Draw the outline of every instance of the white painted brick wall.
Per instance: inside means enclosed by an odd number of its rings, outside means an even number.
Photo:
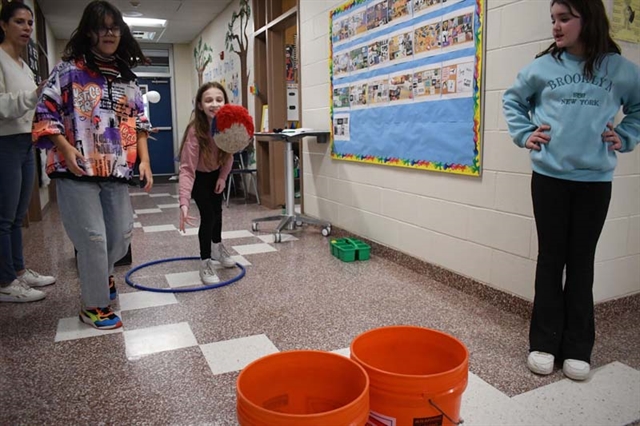
[[[483,174],[480,179],[405,169],[331,160],[329,146],[308,141],[304,142],[305,213],[332,221],[335,225],[408,254],[480,281],[509,293],[532,300],[537,250],[537,240],[529,187],[531,168],[527,152],[515,146],[506,132],[506,123],[502,114],[501,99],[504,92],[513,82],[518,71],[550,43],[549,1],[531,0],[487,0],[484,105]],[[610,210],[596,254],[595,300],[600,301],[640,292],[640,148],[633,153],[619,156]],[[343,2],[333,0],[303,0],[301,4],[302,76],[302,115],[304,127],[325,128],[330,125],[328,49],[329,11]],[[621,43],[624,55],[640,65],[640,45]]]

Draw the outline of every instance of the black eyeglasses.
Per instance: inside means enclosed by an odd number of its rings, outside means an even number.
[[[118,26],[108,27],[101,27],[97,29],[97,34],[102,37],[106,36],[109,32],[114,36],[117,37],[121,35],[121,28]]]

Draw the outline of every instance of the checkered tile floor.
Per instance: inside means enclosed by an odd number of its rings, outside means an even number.
[[[467,425],[547,425],[564,424],[587,425],[624,425],[640,418],[640,372],[619,362],[614,362],[597,369],[588,383],[578,383],[564,379],[511,398],[471,372],[468,387],[463,396],[461,415]],[[248,364],[266,355],[281,351],[265,333],[220,341],[199,341],[192,330],[193,325],[186,321],[127,330],[126,320],[123,328],[109,331],[98,331],[80,322],[76,316],[59,319],[54,342],[92,338],[103,339],[111,335],[122,335],[127,359],[134,360],[169,351],[178,351],[198,346],[214,376],[240,371]],[[179,204],[166,202],[176,196],[169,193],[131,193],[134,206],[143,200],[158,200],[156,204],[145,201],[144,206],[135,210],[137,220],[135,227],[145,234],[166,234],[168,238],[192,238],[197,245],[197,228],[190,228],[182,235],[172,223],[144,225],[148,217],[177,209]],[[223,241],[238,263],[251,269],[251,257],[279,251],[271,235],[257,235],[247,230],[223,231]],[[136,311],[156,310],[180,303],[173,293],[133,292],[119,294],[118,314]],[[183,270],[179,272],[167,272],[158,277],[158,285],[168,288],[181,288],[201,285],[197,270]],[[283,242],[294,242],[298,240],[294,235],[283,234]],[[349,348],[336,348],[334,352],[349,357]]]

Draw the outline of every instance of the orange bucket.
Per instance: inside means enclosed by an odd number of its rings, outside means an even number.
[[[306,350],[282,352],[266,356],[255,361],[243,369],[237,380],[237,412],[239,424],[243,426],[326,426],[330,425],[353,426],[365,426],[369,415],[369,380],[364,369],[354,361],[341,355],[327,352]]]
[[[351,358],[364,367],[370,379],[370,417],[367,425],[375,426],[454,425],[462,422],[459,416],[462,394],[468,383],[468,350],[460,341],[444,333],[426,328],[411,326],[389,326],[368,331],[356,337],[351,344]]]

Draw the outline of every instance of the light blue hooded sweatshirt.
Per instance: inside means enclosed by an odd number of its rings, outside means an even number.
[[[531,150],[532,167],[535,172],[551,177],[574,181],[606,182],[612,180],[617,161],[616,152],[609,150],[610,143],[604,143],[602,134],[608,130],[607,123],[612,122],[622,105],[625,117],[615,129],[623,145],[619,152],[628,152],[633,150],[640,140],[640,67],[618,54],[608,54],[594,73],[594,78],[588,79],[583,72],[584,60],[563,51],[559,61],[549,53],[536,59],[519,73],[515,83],[503,96],[503,109],[511,137],[518,146],[523,147],[530,136],[539,126],[545,124],[550,126],[550,143],[541,145],[541,151]]]

